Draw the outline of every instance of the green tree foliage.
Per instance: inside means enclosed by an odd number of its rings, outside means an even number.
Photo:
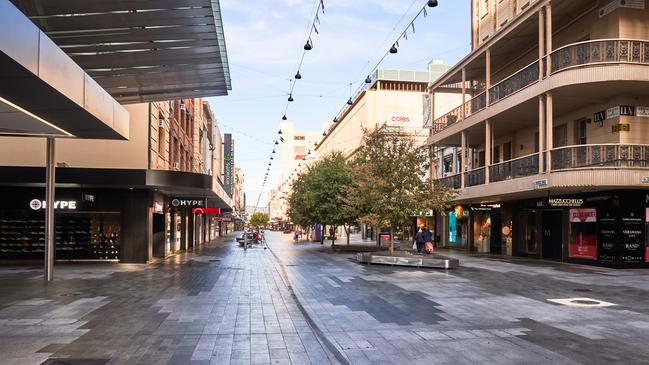
[[[308,226],[317,223],[336,227],[342,225],[353,222],[357,219],[351,210],[345,208],[344,201],[347,188],[351,184],[352,172],[345,159],[341,153],[333,153],[318,161],[294,181],[291,195],[289,199],[289,206],[288,215],[294,223],[304,226]]]
[[[253,213],[249,220],[249,224],[254,227],[258,227],[265,226],[268,224],[269,220],[269,215],[266,213],[260,212],[257,212]]]
[[[394,242],[392,228],[398,226],[406,226],[411,223],[414,212],[433,209],[439,211],[444,209],[453,196],[453,190],[435,183],[429,176],[430,164],[433,157],[427,147],[422,145],[401,129],[383,127],[372,132],[365,131],[363,145],[352,162],[352,183],[346,192],[345,204],[349,210],[358,212],[360,222],[376,227],[391,227],[390,253],[394,253]]]

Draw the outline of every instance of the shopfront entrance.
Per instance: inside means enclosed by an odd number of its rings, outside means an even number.
[[[546,259],[561,260],[563,257],[563,210],[545,210],[542,214],[542,242],[541,246],[542,248],[541,252],[542,258]]]

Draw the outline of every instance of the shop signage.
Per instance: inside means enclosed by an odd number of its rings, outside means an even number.
[[[231,198],[233,194],[234,178],[234,144],[232,138],[232,134],[226,133],[223,138],[224,142],[224,158],[223,156],[224,164],[224,190]]]
[[[570,222],[576,223],[583,222],[596,222],[597,218],[596,209],[594,208],[587,209],[570,209]]]
[[[615,118],[620,116],[620,107],[618,106],[614,106],[616,107],[608,108],[606,111],[606,115],[607,119]]]
[[[594,113],[594,119],[593,117],[594,122],[603,122],[606,118],[606,110],[602,110]]]
[[[584,203],[584,199],[582,198],[549,198],[548,201],[548,205],[552,207],[581,207]]]
[[[634,116],[635,114],[635,107],[633,106],[625,105],[621,105],[620,108],[620,115],[625,116]]]
[[[645,260],[643,256],[645,252],[644,245],[644,226],[645,220],[642,216],[643,211],[639,211],[629,208],[621,214],[620,242],[619,253],[620,261],[627,263],[639,263]]]
[[[636,116],[641,117],[649,117],[649,107],[645,106],[637,106],[636,109]]]
[[[82,201],[90,202],[94,202],[95,200],[95,196],[90,194],[82,193],[81,196]]]
[[[433,210],[429,210],[425,211],[416,211],[414,212],[414,216],[421,217],[433,217],[434,215]]]
[[[617,221],[615,212],[611,209],[603,209],[598,220],[598,257],[599,261],[612,263],[612,262],[616,261],[617,249],[616,245],[617,239]]]
[[[162,204],[158,202],[153,202],[153,212],[158,214],[162,214],[164,212],[164,208],[163,204]]]
[[[645,231],[648,232],[649,232],[649,208],[645,208]],[[649,244],[646,244],[645,247],[645,262],[649,262]]]
[[[54,201],[54,209],[58,209],[77,210],[77,201]],[[38,210],[46,208],[46,202],[38,199],[34,199],[30,201],[29,205],[32,210]]]
[[[176,207],[189,207],[193,208],[198,207],[205,207],[205,199],[203,198],[171,198],[171,206]]]
[[[193,214],[219,214],[221,213],[221,209],[219,208],[193,208],[192,211]]]
[[[410,116],[404,115],[391,115],[389,120],[393,123],[409,123],[411,119]]]
[[[649,183],[649,176],[646,176],[641,178],[641,183],[645,183],[645,184]]]
[[[534,184],[534,189],[540,189],[547,186],[549,182],[549,180],[547,179],[542,179],[538,180],[535,180],[533,184]]]
[[[630,130],[630,124],[626,124],[618,123],[620,124],[616,124],[612,125],[612,131],[613,133],[624,132],[629,132]]]

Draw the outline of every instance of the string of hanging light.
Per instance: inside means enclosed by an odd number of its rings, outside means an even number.
[[[363,83],[361,83],[354,93],[342,107],[335,115],[332,121],[333,123],[332,127],[339,122],[338,117],[353,105],[353,99],[363,90],[366,85],[372,84],[372,79],[370,75],[377,70],[380,65],[385,59],[389,55],[398,53],[398,50],[400,46],[399,41],[408,40],[408,31],[411,30],[412,34],[416,34],[415,22],[420,16],[427,17],[428,13],[427,8],[433,8],[438,6],[438,0],[427,0],[420,10],[416,13],[412,19],[392,44],[390,48],[385,52],[379,60],[369,72]],[[326,137],[330,130],[323,131],[323,137]],[[317,147],[318,143],[313,144]],[[350,92],[351,90],[351,83],[350,85]]]

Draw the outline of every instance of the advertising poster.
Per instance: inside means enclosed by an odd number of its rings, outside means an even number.
[[[645,208],[645,262],[649,262],[649,208]]]
[[[568,254],[570,258],[597,260],[597,210],[594,208],[583,208],[581,209],[570,209],[569,213],[570,221],[570,238],[568,250]]]
[[[455,245],[457,242],[457,221],[456,217],[455,212],[450,212],[449,215],[449,243]]]
[[[635,209],[626,209],[621,211],[620,238],[620,242],[618,254],[619,260],[623,263],[640,263],[644,261],[644,240],[644,225],[643,212]]]
[[[611,263],[615,262],[617,257],[617,244],[618,240],[617,235],[617,222],[616,215],[612,209],[603,209],[598,220],[598,253],[599,261]]]

